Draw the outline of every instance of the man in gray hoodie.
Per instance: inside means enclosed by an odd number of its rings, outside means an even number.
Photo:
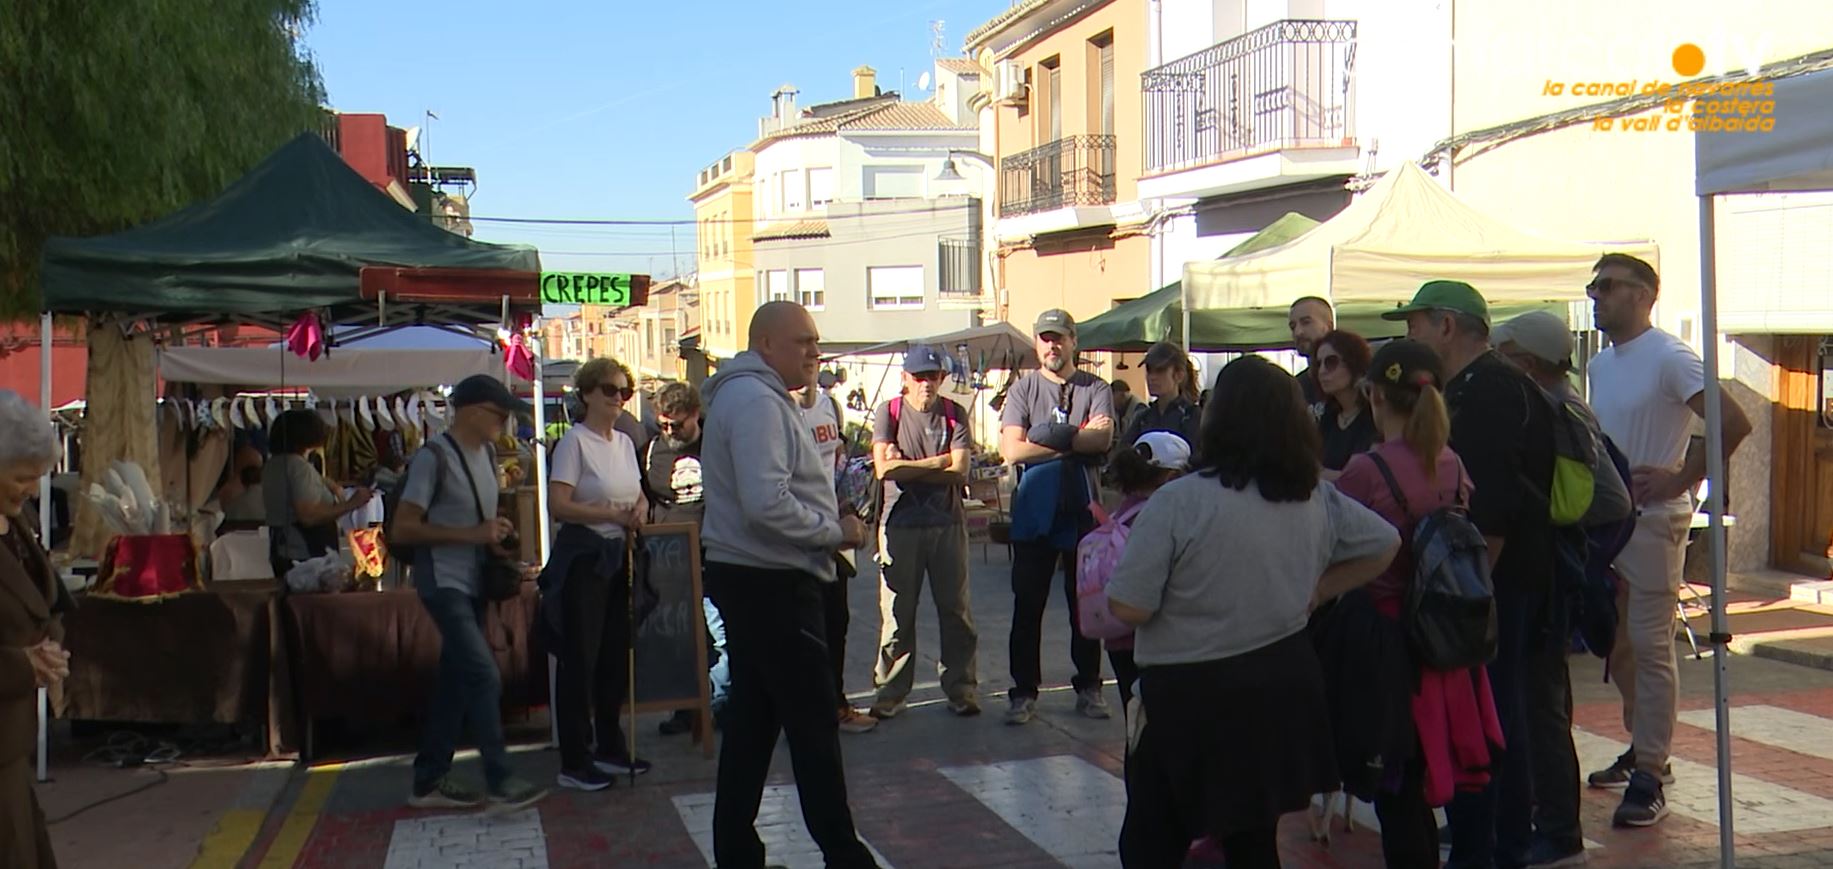
[[[780,732],[787,735],[805,822],[830,867],[877,867],[873,857],[857,837],[847,798],[835,710],[841,702],[830,671],[821,584],[835,582],[834,552],[862,544],[867,531],[858,517],[839,515],[832,466],[823,462],[791,392],[814,381],[819,363],[819,332],[805,308],[790,302],[771,302],[755,311],[749,332],[749,349],[728,362],[703,386],[706,414],[701,456],[706,508],[703,521],[706,588],[724,617],[732,666],[713,823],[714,862],[723,867],[762,867],[765,852],[755,828],[760,799]]]

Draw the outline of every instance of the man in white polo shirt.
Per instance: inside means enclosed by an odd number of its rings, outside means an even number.
[[[1677,668],[1674,615],[1693,503],[1690,494],[1706,474],[1704,453],[1687,454],[1694,416],[1704,418],[1704,373],[1700,357],[1680,339],[1652,326],[1652,309],[1659,295],[1659,277],[1652,266],[1633,256],[1611,253],[1599,259],[1587,291],[1593,302],[1596,327],[1610,337],[1610,346],[1594,357],[1589,368],[1593,408],[1603,429],[1622,450],[1632,468],[1632,496],[1639,510],[1636,531],[1615,563],[1620,580],[1618,638],[1609,662],[1612,677],[1624,699],[1624,720],[1632,738],[1631,749],[1609,767],[1588,776],[1592,788],[1625,788],[1625,796],[1613,819],[1616,826],[1653,826],[1668,814],[1663,785],[1672,783],[1669,758],[1677,710]],[[1737,403],[1724,401],[1723,440],[1726,461],[1752,428]]]

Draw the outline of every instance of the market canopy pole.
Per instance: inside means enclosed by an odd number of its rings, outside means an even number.
[[[1730,641],[1724,598],[1727,567],[1724,515],[1723,397],[1719,377],[1714,197],[1711,193],[1699,195],[1699,212],[1701,249],[1701,312],[1705,381],[1703,390],[1706,422],[1708,538],[1711,557],[1711,581],[1712,593],[1710,642],[1714,660],[1715,712],[1721,866],[1727,869],[1735,867],[1734,803],[1732,788],[1731,728],[1728,698],[1729,685],[1728,652]]]

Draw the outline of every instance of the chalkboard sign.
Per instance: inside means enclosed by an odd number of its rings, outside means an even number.
[[[648,525],[640,537],[648,553],[649,583],[660,599],[656,608],[639,628],[633,644],[635,668],[635,712],[644,713],[699,709],[702,726],[699,740],[710,757],[712,748],[706,631],[702,601],[700,548],[697,525],[690,523]]]

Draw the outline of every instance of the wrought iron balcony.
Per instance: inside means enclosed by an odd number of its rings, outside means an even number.
[[[1353,137],[1354,73],[1357,21],[1297,19],[1279,21],[1142,74],[1146,119],[1145,170],[1149,174],[1199,167],[1284,148],[1341,147]]]
[[[1105,205],[1116,201],[1115,153],[1116,140],[1114,135],[1083,135],[1067,137],[1001,160],[1000,216],[1009,217],[1045,212],[1067,207]]]

